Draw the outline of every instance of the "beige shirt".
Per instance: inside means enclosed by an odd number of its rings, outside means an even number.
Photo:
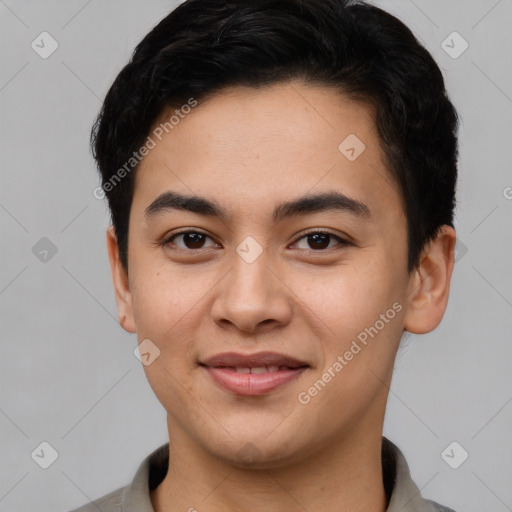
[[[169,443],[159,447],[143,460],[130,484],[106,495],[92,503],[87,504],[70,512],[133,512],[154,512],[150,499],[150,491],[158,486],[165,476],[168,467],[169,453]],[[386,512],[454,512],[453,510],[423,498],[418,488],[412,480],[408,466],[402,452],[390,441],[383,436],[382,453],[384,483],[389,500],[389,504]]]

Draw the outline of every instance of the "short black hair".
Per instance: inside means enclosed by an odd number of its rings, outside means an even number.
[[[119,73],[108,92],[91,134],[91,146],[102,178],[102,190],[107,197],[123,266],[128,269],[128,230],[137,161],[133,156],[145,141],[153,125],[165,109],[180,106],[209,97],[229,86],[243,85],[255,88],[298,80],[308,84],[333,87],[351,98],[375,106],[375,120],[387,166],[400,189],[407,221],[408,271],[414,270],[419,263],[422,250],[437,234],[442,225],[453,226],[458,150],[457,134],[458,115],[446,92],[442,73],[430,54],[400,20],[380,8],[359,0],[187,0],[176,8],[151,30],[137,46],[129,62]]]

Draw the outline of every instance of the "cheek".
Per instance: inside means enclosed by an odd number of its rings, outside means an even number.
[[[182,273],[161,268],[152,272],[144,272],[140,266],[136,278],[136,285],[132,291],[134,312],[139,342],[148,338],[156,346],[158,355],[151,364],[143,366],[148,381],[156,396],[167,411],[187,410],[190,406],[191,396],[195,396],[188,373],[196,366],[195,340],[201,319],[200,311],[202,302],[212,286],[208,279],[202,279],[198,276],[194,277]]]
[[[160,338],[172,335],[172,331],[181,330],[186,323],[187,317],[192,317],[196,308],[201,308],[201,303],[207,296],[216,282],[197,270],[193,272],[174,269],[168,263],[156,269],[152,266],[140,266],[134,278],[135,285],[132,290],[133,307],[139,336]]]
[[[320,276],[316,273],[312,279],[305,279],[303,273],[299,273],[290,279],[290,288],[294,290],[303,303],[300,314],[309,319],[308,329],[315,334],[315,340],[322,355],[319,372],[329,372],[337,378],[326,375],[325,379],[334,382],[328,386],[336,397],[342,400],[356,388],[360,392],[371,391],[378,383],[368,370],[383,378],[392,367],[396,351],[401,335],[403,320],[403,309],[399,289],[389,267],[383,263],[379,265],[369,261],[359,267],[351,265],[341,266]]]
[[[382,272],[374,266],[372,272],[357,272],[347,267],[321,278],[317,277],[296,294],[304,300],[303,312],[314,311],[308,315],[311,320],[309,329],[315,333],[319,349],[323,356],[321,364],[301,390],[301,400],[309,402],[311,416],[317,418],[319,424],[332,426],[333,435],[339,425],[349,422],[350,418],[364,413],[365,408],[378,395],[386,391],[384,383],[392,370],[397,347],[401,336],[401,327],[403,319],[403,309],[398,292],[388,272]],[[300,277],[297,278],[294,290],[300,290]],[[385,275],[385,279],[379,279],[378,275]],[[336,403],[340,407],[331,407]]]
[[[196,281],[192,287],[188,279],[184,279],[174,273],[171,278],[168,272],[161,271],[144,275],[141,271],[137,277],[137,285],[132,293],[134,313],[139,343],[148,338],[156,347],[155,351],[158,355],[150,365],[143,365],[149,383],[157,397],[167,410],[177,410],[184,405],[182,401],[183,395],[187,395],[188,381],[185,377],[196,364],[195,341],[194,336],[197,332],[198,324],[202,319],[197,317],[201,306],[201,298],[207,293]]]
[[[328,269],[322,274],[317,271],[308,276],[303,272],[298,271],[289,275],[287,279],[293,291],[310,312],[310,316],[319,320],[329,339],[338,337],[341,341],[374,323],[393,303],[397,294],[388,270],[379,269],[377,265],[369,263],[358,266],[348,264]]]

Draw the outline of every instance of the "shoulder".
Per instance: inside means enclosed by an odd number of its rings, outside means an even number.
[[[127,487],[122,487],[93,501],[78,508],[74,509],[69,512],[98,512],[99,509],[102,512],[121,512],[122,497]]]
[[[407,463],[403,454],[397,446],[385,437],[383,437],[382,452],[382,458],[384,482],[389,499],[389,505],[386,512],[456,512],[450,508],[423,497],[421,491],[411,478],[411,474]]]
[[[425,501],[430,507],[429,511],[434,512],[455,512],[454,510],[448,507],[441,505],[438,503],[431,500],[425,500]]]
[[[156,488],[163,479],[168,469],[169,442],[157,448],[144,459],[140,464],[132,480],[129,484],[119,488],[112,492],[92,501],[78,508],[72,510],[69,512],[120,512],[128,510],[136,510],[140,512],[154,512],[151,503],[150,490]]]

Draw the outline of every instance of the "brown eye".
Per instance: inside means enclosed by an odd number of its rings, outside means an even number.
[[[334,246],[339,245],[343,246],[349,243],[337,236],[328,232],[319,232],[315,232],[309,233],[300,238],[296,244],[299,249],[314,250],[322,250],[334,247]],[[305,242],[300,247],[300,241],[304,240]]]
[[[202,233],[194,231],[188,231],[175,234],[166,240],[165,244],[172,244],[182,249],[201,249],[207,247],[216,246],[215,242],[208,236]],[[205,244],[208,239],[214,244],[207,246]],[[176,241],[181,241],[181,243],[176,243]]]

